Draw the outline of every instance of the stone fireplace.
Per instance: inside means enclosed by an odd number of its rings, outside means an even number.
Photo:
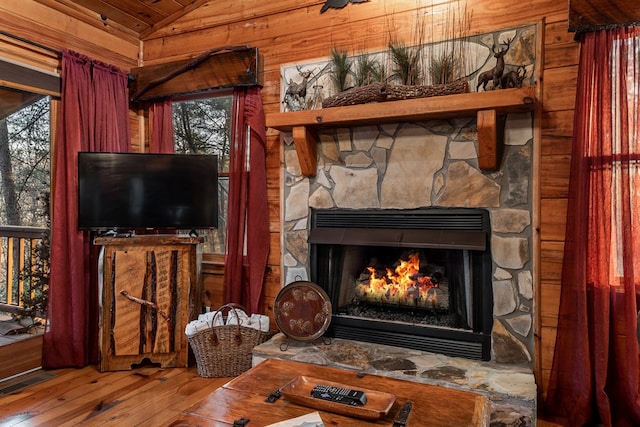
[[[419,307],[405,310],[419,312],[419,317],[433,317],[441,321],[447,311],[460,321],[455,326],[432,324],[426,340],[453,339],[426,351],[451,355],[451,349],[460,344],[474,348],[462,356],[498,362],[531,365],[533,350],[532,206],[532,179],[533,126],[531,113],[507,115],[505,126],[505,147],[499,170],[490,173],[479,169],[477,158],[477,133],[475,119],[457,119],[322,130],[319,134],[317,175],[313,177],[302,176],[291,135],[284,134],[283,263],[285,284],[298,280],[313,280],[330,291],[338,285],[330,280],[336,271],[334,253],[338,250],[341,258],[350,257],[349,266],[356,258],[366,264],[381,257],[361,247],[393,247],[390,264],[395,264],[415,252],[425,265],[432,264],[432,271],[422,270],[432,283],[423,290],[434,295],[445,290],[432,284],[443,279],[436,274],[446,273],[447,285],[454,285],[456,297],[444,306]],[[340,223],[321,231],[315,221],[338,213],[374,215],[352,229],[371,229],[372,219],[387,215],[387,213],[436,212],[481,212],[487,228],[480,230],[482,245],[468,235],[462,239],[477,246],[446,248],[435,242],[436,231],[446,229],[443,225],[410,234],[409,241],[397,245],[362,242],[363,237],[377,239],[389,231],[386,226],[373,233],[366,231],[338,238],[335,229],[345,228]],[[349,323],[354,314],[348,311],[363,302],[350,294],[334,300],[333,333],[340,334],[341,317]],[[411,347],[402,335],[396,344],[391,337],[400,331],[389,332],[391,345]],[[349,273],[350,281],[360,277],[367,264]],[[384,328],[377,324],[367,334],[380,337]],[[415,330],[415,320],[401,320]],[[363,337],[365,331],[361,330],[353,335]],[[451,239],[456,233],[449,233],[444,239]],[[464,275],[475,277],[472,284]],[[454,307],[456,301],[464,301],[460,306]],[[402,219],[399,229],[407,222]]]

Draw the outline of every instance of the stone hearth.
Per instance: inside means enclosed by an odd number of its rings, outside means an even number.
[[[325,342],[321,340],[313,343],[305,343],[288,340],[283,334],[278,333],[270,340],[254,348],[253,353],[253,366],[268,358],[278,358],[347,369],[423,383],[436,385],[474,392],[486,396],[490,403],[490,419],[487,425],[494,427],[503,426],[517,426],[521,427],[534,426],[536,422],[536,386],[533,374],[528,368],[449,357],[442,355],[395,347],[337,339]],[[280,346],[287,347],[284,351]]]

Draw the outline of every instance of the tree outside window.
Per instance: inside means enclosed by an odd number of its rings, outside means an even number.
[[[9,246],[9,238],[3,237],[0,241],[0,302],[15,304],[18,300],[28,316],[42,316],[46,307],[48,285],[49,263],[49,241],[50,147],[50,97],[38,94],[20,91],[2,87],[2,91],[4,103],[0,109],[0,194],[3,203],[0,203],[0,224],[21,227],[42,227],[46,229],[42,238],[35,243],[28,240],[24,249],[14,242]],[[16,261],[24,258],[24,267]],[[18,285],[21,279],[23,287]]]
[[[7,117],[0,120],[0,177],[3,202],[0,206],[0,220],[2,224],[10,225],[47,227],[47,222],[39,208],[39,200],[45,194],[49,194],[50,176],[50,102],[49,97],[40,97],[39,99]]]
[[[219,220],[218,230],[197,230],[200,236],[205,237],[204,252],[208,253],[225,254],[225,249],[229,161],[232,115],[233,96],[229,95],[177,101],[173,103],[173,121],[175,145],[175,152],[183,154],[214,154],[218,156],[218,198]]]

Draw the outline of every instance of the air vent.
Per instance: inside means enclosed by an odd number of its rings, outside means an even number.
[[[443,354],[454,357],[460,357],[477,360],[489,360],[483,353],[484,351],[482,342],[466,342],[452,339],[410,335],[395,332],[377,331],[351,328],[340,325],[332,327],[331,333],[333,337],[343,339],[369,342],[384,345],[394,346],[435,353]]]
[[[382,229],[447,230],[474,231],[490,231],[488,211],[479,209],[442,209],[434,208],[432,209],[406,210],[313,210],[312,215],[312,228],[359,228]]]

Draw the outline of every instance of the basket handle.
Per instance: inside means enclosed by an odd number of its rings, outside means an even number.
[[[233,310],[238,320],[236,333],[234,337],[234,343],[239,346],[242,342],[242,338],[240,326],[240,319],[238,315],[237,310],[239,309],[246,312],[246,311],[242,305],[235,303],[228,303],[219,307],[215,312],[213,316],[214,320],[219,312],[223,317],[226,309],[227,313],[232,310]],[[213,333],[212,336],[212,340],[211,344],[217,347],[219,341],[213,324],[211,328]]]

